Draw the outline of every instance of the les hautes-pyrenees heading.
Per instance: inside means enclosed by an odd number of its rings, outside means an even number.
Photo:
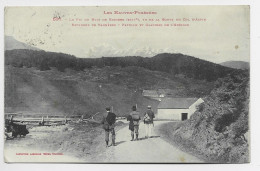
[[[151,11],[104,11],[104,14],[157,14],[157,12]]]

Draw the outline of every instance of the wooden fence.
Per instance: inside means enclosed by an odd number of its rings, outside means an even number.
[[[98,112],[90,116],[89,118],[84,118],[84,115],[63,115],[59,114],[43,113],[25,113],[27,114],[19,113],[5,113],[5,120],[10,120],[13,122],[17,122],[25,124],[29,124],[45,126],[50,125],[58,125],[65,124],[71,121],[77,121],[90,122],[100,124],[100,122],[94,119],[95,116],[101,113]],[[117,120],[122,120],[127,119],[124,117],[117,117]]]
[[[16,113],[5,113],[5,118],[6,120],[10,120],[13,122],[19,122],[25,124],[35,124],[44,126],[45,125],[55,125],[65,124],[70,121],[84,121],[93,122],[100,123],[96,121],[95,121],[93,117],[85,119],[83,115],[59,115],[55,114],[37,113],[30,114]]]

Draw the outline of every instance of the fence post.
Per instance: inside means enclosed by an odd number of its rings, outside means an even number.
[[[67,116],[65,116],[65,125],[67,122]]]
[[[10,121],[12,124],[13,119],[13,115],[11,115]]]
[[[43,127],[44,125],[44,116],[42,116],[42,120],[41,123]]]

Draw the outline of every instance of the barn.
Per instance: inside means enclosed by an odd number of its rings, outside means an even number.
[[[159,104],[157,108],[157,117],[158,119],[175,120],[184,120],[189,119],[192,114],[196,111],[196,107],[200,104],[204,102],[201,98],[164,98]]]

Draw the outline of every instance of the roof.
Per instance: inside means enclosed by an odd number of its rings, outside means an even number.
[[[143,90],[143,96],[157,97],[159,96],[156,90]]]
[[[187,109],[199,99],[197,98],[165,98],[167,99],[163,99],[160,103],[157,108],[160,109]]]

